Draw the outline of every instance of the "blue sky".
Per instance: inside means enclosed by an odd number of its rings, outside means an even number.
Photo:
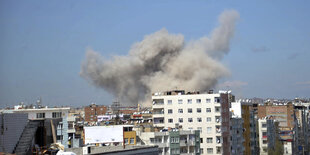
[[[81,63],[85,58],[85,52],[87,48],[91,48],[108,58],[114,55],[126,55],[133,43],[142,40],[144,36],[159,30],[165,28],[171,33],[183,34],[187,42],[208,35],[218,24],[217,19],[220,13],[228,9],[234,9],[240,13],[240,19],[236,27],[235,36],[231,42],[230,51],[222,61],[231,72],[231,76],[220,80],[220,85],[230,89],[239,97],[268,97],[281,98],[310,97],[310,74],[309,70],[310,62],[310,34],[309,1],[228,1],[224,2],[212,1],[97,1],[68,0],[64,1],[29,0],[28,1],[0,0],[0,107],[11,106],[23,101],[29,104],[34,102],[38,97],[42,97],[43,103],[50,106],[59,105],[76,106],[87,105],[93,102],[106,105],[111,104],[113,97],[102,89],[96,88],[79,76]]]

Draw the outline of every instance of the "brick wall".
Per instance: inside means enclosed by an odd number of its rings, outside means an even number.
[[[107,111],[107,107],[102,105],[101,106],[97,105],[92,105],[88,106],[84,108],[85,116],[85,121],[90,122],[96,122],[97,120],[97,116],[100,115],[105,115]]]

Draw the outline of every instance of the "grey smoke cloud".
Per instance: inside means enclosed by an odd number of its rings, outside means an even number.
[[[179,34],[170,34],[166,29],[162,29],[150,35],[146,35],[142,41],[134,44],[129,52],[127,56],[114,56],[111,60],[107,60],[98,53],[89,48],[86,53],[86,59],[82,64],[80,75],[94,85],[104,89],[112,94],[121,101],[121,104],[132,105],[136,105],[138,102],[147,104],[149,100],[151,93],[175,89],[193,90],[200,91],[205,91],[215,86],[219,78],[229,75],[229,70],[219,61],[229,50],[230,41],[234,34],[235,24],[239,17],[238,11],[233,10],[229,10],[223,12],[219,17],[219,26],[212,31],[210,37],[206,36],[194,41],[185,44],[183,35]]]

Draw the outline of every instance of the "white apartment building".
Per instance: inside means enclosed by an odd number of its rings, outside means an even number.
[[[197,92],[193,92],[185,93],[185,91],[169,91],[171,92],[160,93],[156,93],[152,96],[153,106],[152,105],[153,113],[153,121],[154,127],[163,128],[174,128],[177,126],[181,127],[185,130],[200,130],[200,142],[201,154],[231,154],[230,145],[230,113],[229,111],[231,94],[226,92],[222,92],[215,94],[211,93],[205,94],[200,94]]]
[[[267,131],[267,120],[265,119],[260,119],[258,120],[259,132],[259,141],[260,155],[267,155],[268,153],[268,143],[267,138],[268,140]]]

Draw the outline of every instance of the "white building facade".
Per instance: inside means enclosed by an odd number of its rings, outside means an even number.
[[[184,91],[172,91],[174,92],[156,93],[152,96],[153,106],[153,119],[154,127],[163,128],[174,128],[177,126],[181,127],[185,130],[200,130],[200,142],[201,154],[231,154],[230,145],[230,114],[229,110],[230,106],[230,100],[229,98],[230,94],[226,93],[220,93],[216,94],[210,93],[206,94],[192,93],[186,93],[186,95]]]
[[[268,153],[268,143],[267,138],[268,140],[267,133],[267,120],[265,119],[260,119],[258,120],[259,134],[259,141],[260,155],[267,155]]]

